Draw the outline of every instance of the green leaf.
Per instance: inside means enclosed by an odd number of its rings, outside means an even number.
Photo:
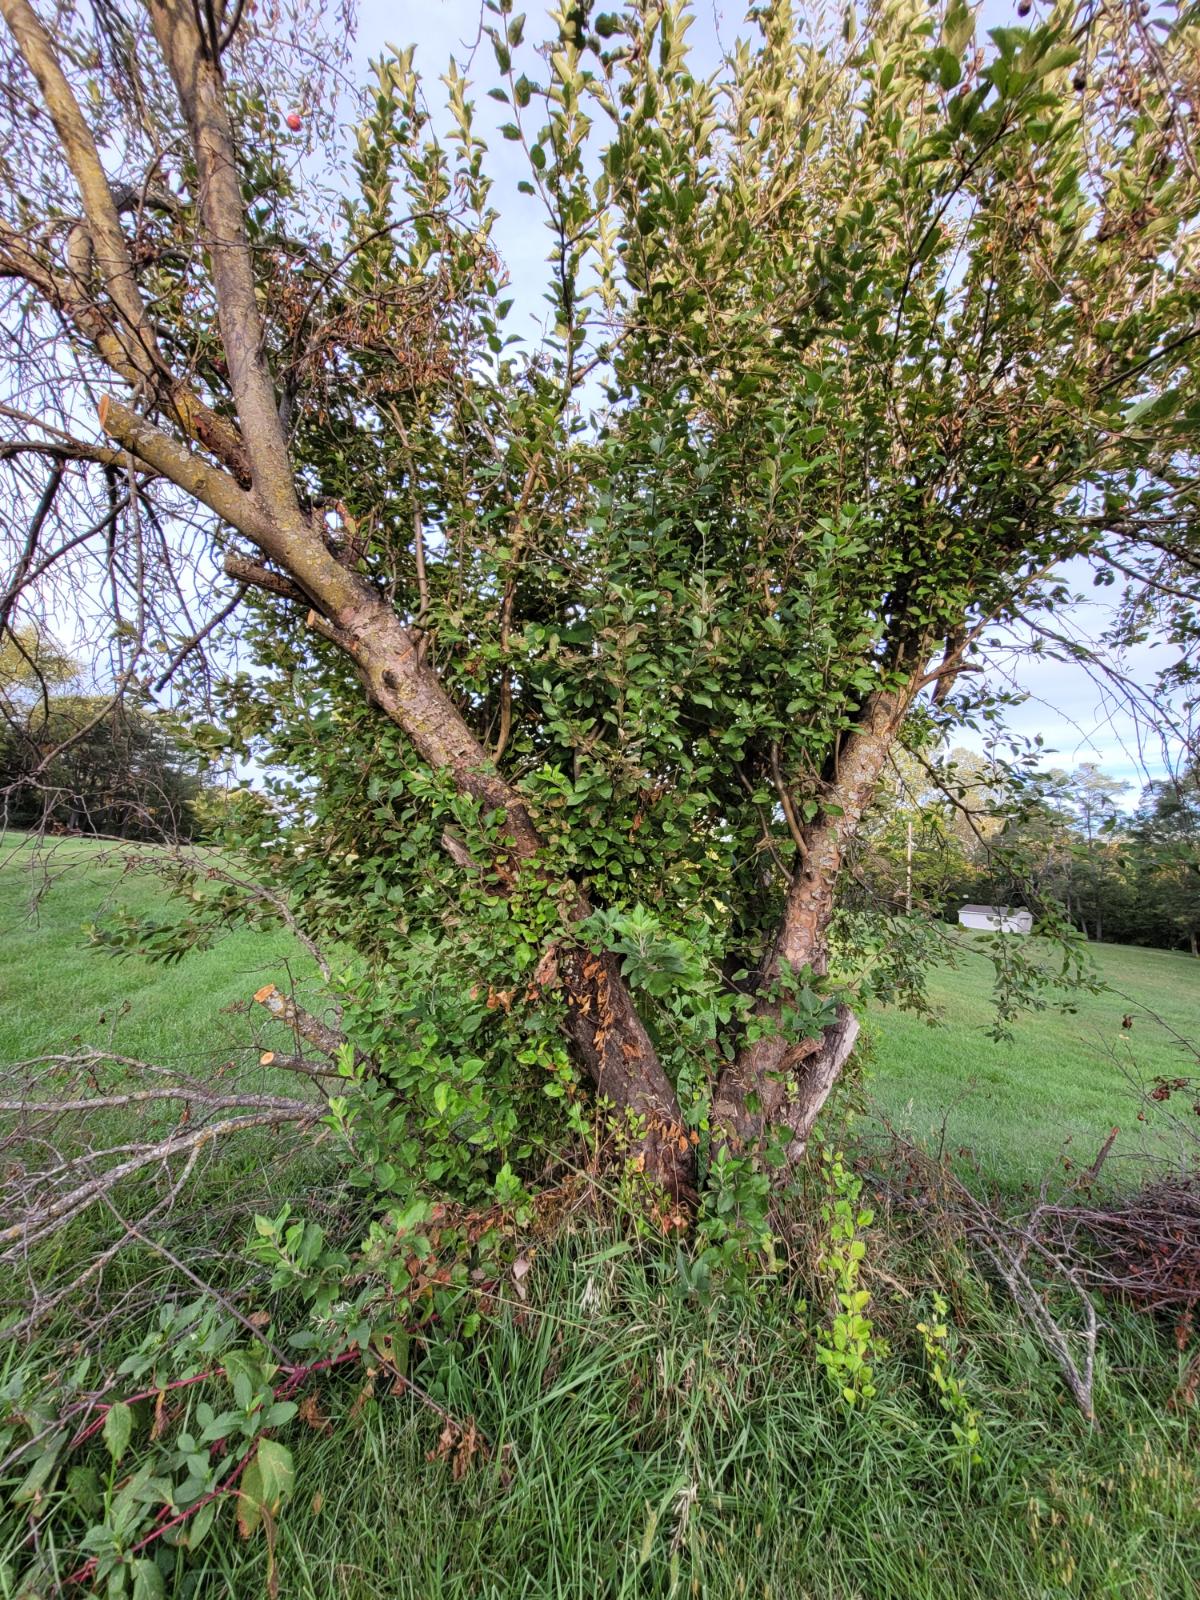
[[[62,1450],[68,1438],[67,1431],[63,1430],[46,1441],[39,1456],[13,1495],[14,1503],[25,1504],[37,1500],[56,1467]]]
[[[66,1481],[68,1494],[77,1506],[87,1515],[93,1515],[98,1509],[101,1502],[100,1478],[93,1467],[78,1465],[69,1469]]]
[[[115,1464],[119,1463],[125,1453],[131,1438],[133,1423],[133,1413],[130,1407],[123,1402],[115,1402],[109,1408],[103,1425],[102,1434],[106,1446]]]
[[[931,53],[931,64],[936,72],[940,84],[943,89],[948,90],[956,86],[961,79],[962,69],[958,54],[946,48],[939,48]]]
[[[963,51],[974,35],[975,29],[975,16],[973,10],[959,0],[955,0],[947,9],[942,25],[941,40],[944,47],[956,57],[961,56]]]
[[[133,1578],[132,1600],[162,1600],[165,1593],[163,1579],[158,1567],[153,1560],[143,1558],[134,1561],[131,1566]]]
[[[217,1501],[213,1499],[204,1503],[186,1525],[186,1541],[189,1549],[196,1549],[212,1527],[217,1512]]]
[[[291,1496],[294,1485],[294,1468],[292,1455],[289,1449],[273,1439],[264,1438],[260,1441],[257,1456],[257,1465],[260,1476],[263,1502],[273,1513],[277,1512],[284,1501]]]
[[[1123,420],[1127,425],[1152,421],[1170,413],[1179,401],[1179,390],[1171,387],[1160,394],[1146,397],[1132,405],[1125,413]]]

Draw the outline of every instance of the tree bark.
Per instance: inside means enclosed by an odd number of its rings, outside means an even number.
[[[744,1046],[717,1082],[713,1119],[734,1145],[745,1150],[760,1146],[771,1129],[783,1135],[789,1163],[802,1157],[813,1127],[852,1050],[860,1028],[848,1007],[839,1006],[836,1020],[816,1039],[788,1039],[782,1027],[783,1006],[776,989],[785,967],[796,973],[806,968],[823,977],[828,970],[828,934],[845,843],[851,837],[875,791],[888,754],[916,690],[916,679],[899,689],[874,691],[864,703],[857,723],[844,740],[825,799],[825,810],[806,828],[773,947],[763,967],[754,1019],[770,1031]]]
[[[678,1205],[672,1221],[682,1223],[695,1197],[695,1161],[675,1094],[664,1073],[620,973],[618,959],[610,953],[597,954],[575,945],[559,955],[558,968],[569,1000],[568,1031],[593,1080],[597,1095],[608,1099],[629,1118],[627,1134],[640,1151],[635,1161]]]

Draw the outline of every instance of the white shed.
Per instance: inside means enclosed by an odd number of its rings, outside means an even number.
[[[1027,909],[1017,909],[1007,906],[979,905],[968,904],[961,907],[958,914],[958,922],[964,927],[981,931],[1029,934],[1032,928],[1032,913]]]

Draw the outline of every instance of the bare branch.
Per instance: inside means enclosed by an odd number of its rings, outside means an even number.
[[[243,585],[256,587],[286,599],[301,603],[307,603],[307,598],[295,583],[290,580],[268,569],[248,558],[232,552],[225,555],[223,565],[226,574],[236,579]]]
[[[247,589],[243,586],[238,589],[230,600],[214,614],[208,622],[179,647],[162,673],[154,680],[153,689],[156,693],[161,691],[187,657],[200,647],[233,613],[244,599]]]
[[[220,75],[216,39],[211,53],[205,49],[192,7],[183,0],[149,0],[150,17],[187,122],[197,166],[197,198],[205,229],[205,242],[210,255],[223,345],[243,436],[251,461],[256,496],[272,517],[293,534],[307,529],[307,520],[298,503],[285,435],[278,414],[274,385],[265,358],[266,343],[256,296],[254,272],[245,227],[245,208],[236,153]],[[22,0],[4,0],[5,4],[26,3]]]
[[[323,1065],[300,1056],[282,1055],[273,1051],[265,1051],[260,1058],[260,1065],[289,1072],[320,1081],[340,1078],[340,1074],[328,1065]]]
[[[103,1199],[118,1183],[147,1170],[164,1167],[180,1156],[186,1157],[228,1137],[256,1127],[273,1127],[317,1121],[322,1109],[317,1103],[289,1102],[278,1108],[266,1108],[198,1127],[178,1131],[158,1141],[122,1147],[128,1154],[125,1160],[94,1174],[59,1197],[42,1203],[35,1197],[30,1202],[26,1216],[0,1231],[0,1245],[9,1246],[0,1259],[10,1263],[33,1245],[48,1237]],[[90,1151],[86,1156],[65,1164],[58,1170],[68,1175],[98,1159]],[[97,1153],[106,1155],[120,1152],[116,1150]]]
[[[340,1030],[330,1027],[312,1015],[272,984],[268,984],[255,993],[254,999],[276,1019],[292,1029],[300,1037],[307,1040],[328,1057],[334,1058],[347,1042],[346,1037]]]
[[[772,740],[770,752],[772,779],[793,841],[802,858],[808,855],[808,845],[796,816],[790,793],[781,774],[778,743]]]
[[[134,366],[148,375],[153,367],[163,368],[156,340],[145,310],[114,200],[94,139],[58,61],[50,35],[27,0],[0,0],[0,10],[27,64],[36,79],[83,201],[95,260],[108,291],[123,320],[122,342]]]
[[[64,469],[62,462],[56,462],[52,467],[44,490],[31,519],[22,551],[17,561],[12,581],[6,594],[0,602],[0,634],[7,627],[13,602],[27,577],[42,530],[50,513],[63,479]]]
[[[182,1101],[212,1110],[227,1110],[245,1108],[276,1110],[301,1114],[312,1109],[308,1104],[270,1095],[217,1095],[205,1092],[192,1083],[152,1089],[134,1090],[116,1094],[88,1096],[73,1100],[53,1100],[37,1101],[25,1099],[0,1101],[0,1113],[14,1113],[27,1117],[130,1108],[165,1101],[178,1102]],[[20,1063],[15,1070],[30,1063]]]
[[[0,269],[14,270],[36,284],[49,302],[66,312],[114,370],[138,387],[145,387],[168,406],[185,432],[219,456],[241,481],[249,482],[246,454],[232,429],[168,371],[140,294],[114,197],[89,128],[58,61],[50,35],[27,0],[0,0],[0,9],[24,59],[37,80],[83,202],[93,257],[121,321],[115,331],[83,295],[83,285],[63,282],[45,266],[10,228],[0,223]]]

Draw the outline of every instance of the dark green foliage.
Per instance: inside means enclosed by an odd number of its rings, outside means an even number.
[[[54,694],[47,702],[34,704],[19,721],[9,721],[0,732],[0,782],[5,826],[155,841],[191,840],[198,832],[197,803],[204,792],[197,758],[182,747],[165,719],[123,701],[101,696]]]
[[[155,124],[129,114],[120,140],[96,112],[101,145],[153,167],[160,138],[181,143],[180,202],[130,267],[181,360],[132,381],[93,338],[108,390],[100,426],[159,474],[145,492],[206,518],[227,573],[247,585],[237,661],[223,660],[210,698],[202,656],[174,679],[197,750],[258,765],[265,790],[229,808],[221,838],[273,902],[329,950],[348,1043],[331,1124],[360,1181],[403,1206],[431,1192],[475,1206],[516,1177],[534,1186],[583,1130],[663,1186],[674,1227],[710,1178],[762,1237],[764,1180],[747,1151],[797,1161],[851,1042],[849,1006],[872,991],[918,1007],[937,934],[909,926],[938,885],[905,843],[904,920],[842,892],[891,761],[942,749],[956,727],[991,726],[1001,706],[973,686],[994,629],[1053,629],[1072,559],[1123,579],[1122,641],[1159,619],[1187,647],[1187,585],[1162,609],[1157,556],[1195,571],[1197,239],[1200,187],[1188,119],[1200,88],[1189,15],[1172,5],[1149,27],[1138,6],[1057,4],[983,37],[961,0],[888,0],[843,23],[772,0],[709,71],[689,49],[689,0],[632,0],[615,19],[563,4],[539,45],[506,0],[488,0],[491,94],[512,109],[501,131],[547,224],[546,332],[531,348],[508,329],[513,298],[496,247],[493,190],[468,81],[453,63],[437,115],[405,49],[374,62],[333,212],[290,175],[270,97],[296,67],[286,47],[260,82],[264,39],[207,72],[225,151],[205,184],[186,69],[204,57],[186,10],[157,18]],[[1036,907],[1055,962],[996,943],[998,1025],[1082,976],[1081,943],[1048,883]],[[10,197],[11,229],[49,241],[65,205],[60,133],[37,135],[31,201]],[[171,957],[229,922],[230,899],[188,868],[180,928],[147,930],[151,953]],[[37,256],[15,275],[41,302],[64,298]],[[97,273],[84,337],[121,289]],[[1016,875],[1013,837],[992,846],[992,876]],[[91,66],[72,58],[66,82],[91,106]],[[70,161],[106,189],[86,137]],[[123,228],[92,198],[92,227]],[[57,345],[37,378],[55,391]],[[1040,801],[1026,773],[1023,823]],[[101,50],[96,71],[126,81]]]

